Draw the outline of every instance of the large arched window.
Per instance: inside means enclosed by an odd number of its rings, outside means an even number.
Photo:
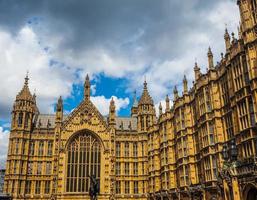
[[[66,192],[88,192],[90,185],[90,176],[95,176],[97,180],[100,180],[100,169],[101,149],[101,145],[98,139],[93,135],[89,132],[84,132],[80,133],[76,136],[72,140],[69,144],[67,150],[67,171]]]

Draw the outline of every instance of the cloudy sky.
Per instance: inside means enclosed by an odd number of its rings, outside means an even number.
[[[110,0],[106,1],[96,0],[92,1],[86,0],[46,0],[42,1],[26,0],[22,1],[16,0],[0,0],[0,137],[0,168],[4,167],[9,134],[11,108],[17,93],[22,87],[27,70],[30,78],[29,84],[31,92],[36,92],[38,105],[42,113],[54,113],[54,105],[60,95],[65,99],[65,112],[69,112],[82,100],[83,82],[86,74],[89,73],[92,81],[92,99],[104,116],[108,113],[108,107],[111,96],[115,97],[117,109],[120,115],[128,115],[134,89],[140,97],[144,75],[147,80],[150,92],[154,99],[156,104],[163,100],[166,94],[171,95],[174,85],[181,85],[184,74],[188,77],[190,84],[193,80],[193,67],[196,59],[204,73],[206,71],[207,57],[207,50],[210,45],[214,54],[215,62],[220,60],[220,54],[224,49],[224,42],[223,38],[225,26],[231,31],[237,32],[237,26],[239,22],[239,12],[235,0]]]

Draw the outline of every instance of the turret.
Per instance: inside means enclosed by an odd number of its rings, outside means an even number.
[[[174,97],[174,101],[176,101],[177,100],[179,96],[178,95],[178,91],[176,86],[175,86],[173,91]]]
[[[226,27],[224,37],[225,40],[226,52],[229,52],[230,46],[231,45],[230,42],[230,36]]]
[[[90,82],[88,74],[87,73],[84,85],[84,98],[85,100],[89,100],[90,98]]]
[[[195,62],[194,70],[195,76],[195,80],[198,80],[201,74],[200,69],[198,66],[197,62]]]
[[[38,109],[36,105],[36,96],[35,94],[32,96],[29,89],[28,84],[29,79],[27,74],[25,78],[25,81],[22,90],[17,94],[16,99],[13,106],[12,115],[12,129],[16,129],[16,128],[25,130],[30,131],[32,128],[34,116],[38,113]]]
[[[113,97],[112,98],[110,102],[109,111],[109,118],[108,119],[109,125],[115,125],[116,112],[115,109],[116,111],[115,107],[115,103]]]
[[[184,75],[183,84],[183,93],[186,94],[188,93],[188,84],[187,80],[186,75]]]
[[[165,98],[166,103],[166,107],[165,112],[169,112],[170,110],[170,100],[168,95],[166,95],[166,100]]]
[[[136,95],[136,90],[134,93],[133,104],[131,108],[131,117],[136,117],[138,113],[138,103]]]
[[[209,69],[214,69],[213,53],[212,52],[210,47],[209,46],[207,55],[208,57],[208,63]]]
[[[156,116],[155,112],[154,103],[152,98],[149,94],[146,81],[145,80],[143,91],[141,97],[139,101],[138,108],[138,129],[141,131],[146,132],[149,127],[153,125],[156,121]]]

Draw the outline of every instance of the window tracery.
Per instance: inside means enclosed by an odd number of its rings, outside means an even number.
[[[67,149],[67,171],[66,192],[88,192],[90,185],[90,176],[94,175],[98,181],[100,178],[100,168],[101,150],[101,146],[99,140],[90,133],[88,132],[83,132],[76,136],[70,143]]]

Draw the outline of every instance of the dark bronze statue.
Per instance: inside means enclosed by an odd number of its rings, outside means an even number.
[[[92,175],[88,177],[90,177],[90,183],[89,194],[91,198],[91,200],[97,200],[97,196],[99,193],[100,188],[99,190],[99,184],[95,176],[96,175]]]

